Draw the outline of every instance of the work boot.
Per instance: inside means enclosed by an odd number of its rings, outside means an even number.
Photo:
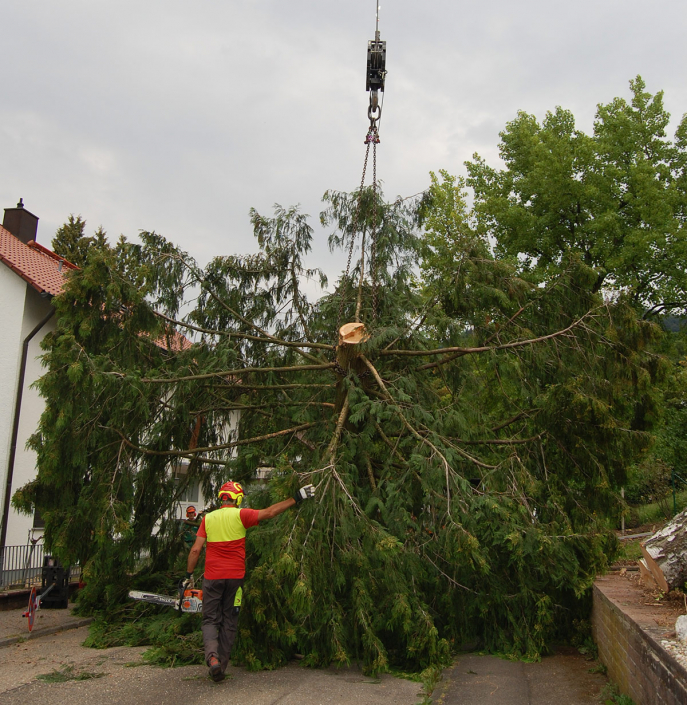
[[[209,670],[209,674],[211,678],[214,682],[220,682],[225,679],[225,675],[222,669],[221,664],[218,658],[211,656],[208,661]]]

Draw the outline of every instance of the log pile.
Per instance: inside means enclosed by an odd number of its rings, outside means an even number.
[[[659,531],[641,545],[643,558],[640,562],[640,570],[644,576],[649,573],[659,588],[666,593],[676,588],[684,588],[687,581],[687,509],[677,515]]]

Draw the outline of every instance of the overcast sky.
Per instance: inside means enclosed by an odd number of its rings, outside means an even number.
[[[366,44],[374,35],[374,0],[1,0],[0,207],[13,206],[22,196],[28,209],[40,217],[38,240],[46,246],[71,212],[87,219],[89,233],[101,224],[111,239],[153,229],[182,246],[204,264],[214,255],[254,251],[248,209],[270,215],[272,204],[301,205],[315,227],[325,189],[354,190],[359,184],[367,126],[365,80]],[[378,170],[388,197],[411,195],[426,188],[430,169],[464,174],[463,162],[477,152],[496,165],[499,132],[520,108],[541,117],[558,104],[573,110],[582,129],[591,130],[596,104],[629,94],[628,80],[641,73],[652,93],[663,88],[674,125],[687,109],[687,2],[675,0],[577,0],[570,2],[515,0],[381,0],[381,34],[387,42],[387,79]],[[331,274],[338,272],[341,256],[328,254],[326,234],[319,229],[312,261]]]

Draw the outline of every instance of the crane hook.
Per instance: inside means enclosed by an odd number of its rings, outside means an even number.
[[[381,116],[381,107],[379,103],[379,93],[384,91],[386,73],[386,41],[381,41],[379,27],[379,0],[376,0],[377,9],[375,39],[368,42],[367,59],[366,89],[370,94],[370,101],[368,111],[368,116],[373,127]]]

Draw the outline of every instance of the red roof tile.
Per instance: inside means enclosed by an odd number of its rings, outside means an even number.
[[[65,276],[68,271],[78,269],[78,267],[55,253],[34,241],[25,244],[0,225],[0,260],[37,290],[41,292],[45,291],[53,296],[61,293],[65,282]],[[158,347],[175,352],[180,352],[188,349],[192,346],[192,342],[182,334],[177,331],[170,329],[167,333],[160,336],[154,343]]]
[[[158,347],[173,352],[182,352],[192,347],[192,342],[184,335],[173,329],[169,329],[166,333],[160,336],[152,342]]]
[[[67,271],[77,269],[77,267],[48,249],[33,241],[27,245],[0,225],[0,260],[26,281],[38,291],[54,295],[60,294],[63,288]]]

